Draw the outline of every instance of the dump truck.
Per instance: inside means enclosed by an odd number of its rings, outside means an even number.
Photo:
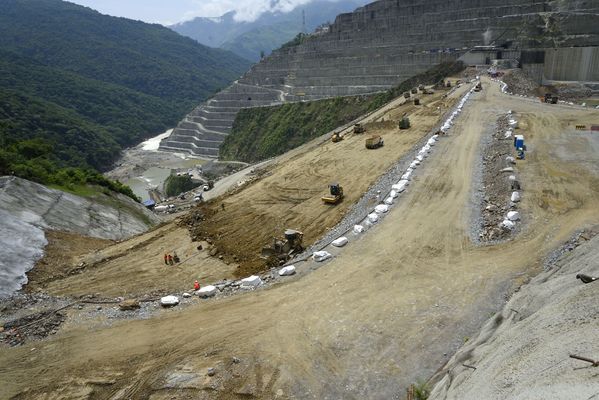
[[[284,238],[273,237],[273,241],[272,245],[262,247],[261,258],[265,259],[268,265],[272,267],[281,265],[290,259],[293,255],[298,254],[304,251],[303,242],[303,233],[293,229],[286,229],[284,233]]]
[[[327,204],[337,204],[343,199],[344,195],[343,191],[343,187],[337,183],[333,183],[329,185],[329,195],[326,195],[321,198],[324,203]]]
[[[410,121],[408,117],[404,116],[399,122],[399,129],[406,130],[404,129],[409,129],[411,126]]]
[[[368,149],[376,149],[383,146],[384,144],[383,139],[378,135],[374,135],[366,139],[365,146]]]
[[[365,128],[359,123],[358,123],[354,125],[353,132],[355,134],[360,134],[365,132]]]
[[[343,140],[343,138],[338,132],[334,132],[331,138],[332,142],[335,143],[339,142],[339,141]]]

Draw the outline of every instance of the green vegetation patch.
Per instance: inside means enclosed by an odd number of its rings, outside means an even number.
[[[224,160],[237,160],[247,162],[255,162],[284,153],[332,130],[356,119],[362,115],[375,110],[420,84],[434,84],[448,76],[461,72],[465,68],[462,62],[448,62],[436,66],[403,82],[396,87],[385,92],[369,96],[340,97],[310,102],[289,103],[280,106],[243,109],[238,113],[234,122],[231,134],[227,136],[220,148],[220,158]]]
[[[168,197],[176,196],[180,194],[191,190],[199,186],[201,184],[198,182],[194,182],[190,175],[180,175],[182,176],[170,175],[165,182],[165,192]]]

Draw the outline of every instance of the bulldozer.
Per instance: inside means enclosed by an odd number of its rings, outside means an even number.
[[[553,104],[557,104],[559,99],[558,96],[556,96],[550,93],[546,93],[544,97],[544,102],[547,103]]]
[[[273,245],[263,247],[261,253],[261,258],[265,259],[267,263],[271,268],[283,264],[290,259],[293,255],[301,253],[304,249],[302,241],[303,241],[303,233],[299,231],[291,229],[286,229],[284,233],[284,238],[273,238]]]
[[[343,199],[344,195],[343,191],[343,187],[337,183],[333,183],[329,185],[329,190],[330,194],[326,195],[321,198],[324,203],[327,204],[331,204],[333,205],[337,204]]]

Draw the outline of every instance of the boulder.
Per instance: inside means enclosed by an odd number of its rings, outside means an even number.
[[[332,245],[336,247],[341,247],[345,246],[348,242],[348,239],[345,237],[340,237],[332,242]]]
[[[127,299],[129,300],[124,300],[119,303],[118,306],[121,311],[126,311],[138,309],[140,308],[140,304],[137,300],[133,299]]]
[[[313,253],[313,257],[314,261],[319,262],[325,261],[326,260],[332,257],[332,255],[326,251],[318,251]]]
[[[294,265],[290,265],[282,268],[278,271],[279,276],[288,276],[293,275],[296,273],[296,269]]]
[[[214,296],[217,292],[218,289],[215,286],[211,285],[207,285],[203,287],[202,287],[196,292],[200,298],[206,298]]]
[[[169,296],[162,297],[160,300],[160,304],[164,307],[170,307],[175,306],[179,304],[179,299],[178,297],[173,295],[169,295]]]

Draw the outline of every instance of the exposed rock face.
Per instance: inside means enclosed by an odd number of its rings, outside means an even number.
[[[311,100],[329,97],[371,93],[387,89],[407,78],[423,71],[440,62],[461,57],[475,46],[486,45],[504,46],[511,56],[525,49],[599,45],[599,0],[566,1],[510,0],[475,0],[453,1],[429,0],[380,0],[338,17],[328,32],[309,36],[300,44],[280,49],[256,65],[237,82],[192,112],[179,126],[168,140],[163,141],[161,149],[182,150],[198,155],[214,157],[218,155],[218,145],[230,131],[233,120],[240,108],[272,104],[287,101]]]
[[[53,229],[106,239],[119,240],[144,232],[160,220],[142,206],[124,195],[115,195],[116,198],[103,195],[96,198],[85,198],[49,188],[39,184],[15,177],[0,177],[0,297],[18,290],[27,280],[25,274],[43,254],[43,249],[47,243],[43,229]]]

